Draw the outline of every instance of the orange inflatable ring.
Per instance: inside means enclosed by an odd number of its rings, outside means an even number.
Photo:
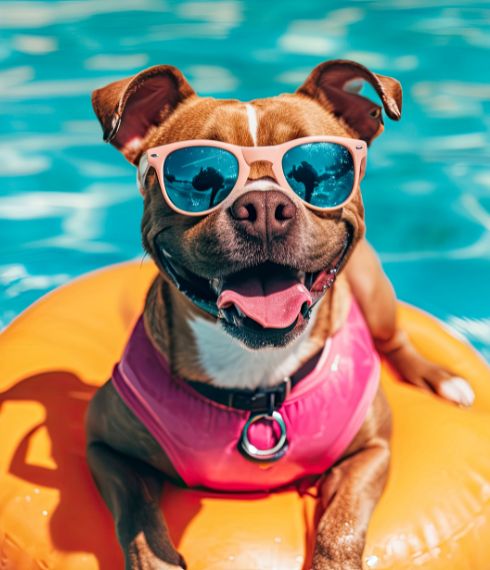
[[[92,482],[84,454],[83,414],[94,389],[109,377],[113,364],[119,357],[131,326],[142,309],[144,296],[155,270],[151,264],[129,263],[91,274],[50,294],[23,313],[1,334],[0,351],[0,568],[4,570],[114,570],[122,567],[122,558],[115,538],[112,521]],[[370,524],[365,555],[366,569],[489,570],[490,562],[490,373],[488,367],[468,345],[452,337],[438,322],[417,310],[403,305],[399,306],[401,322],[421,352],[472,381],[477,397],[473,409],[463,410],[399,382],[387,365],[383,365],[382,380],[394,414],[393,461],[388,486]],[[167,488],[162,501],[175,543],[187,559],[189,570],[298,570],[306,568],[314,530],[315,500],[310,496],[289,492],[251,497],[219,496],[197,491]]]

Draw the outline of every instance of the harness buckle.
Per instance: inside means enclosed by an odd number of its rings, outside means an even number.
[[[286,425],[280,412],[275,410],[270,414],[264,413],[260,413],[250,416],[244,426],[239,443],[239,450],[248,458],[254,461],[261,462],[266,462],[275,461],[281,458],[285,453],[288,446]],[[255,423],[264,419],[274,422],[278,425],[280,432],[279,437],[275,445],[268,449],[261,449],[250,443],[249,434],[250,427]]]

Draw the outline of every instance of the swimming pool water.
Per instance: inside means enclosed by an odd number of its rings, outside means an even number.
[[[226,0],[215,1],[129,0],[0,2],[0,322],[3,326],[42,294],[78,275],[104,265],[142,256],[138,226],[142,208],[132,167],[109,145],[105,145],[90,103],[90,90],[154,64],[169,63],[181,68],[198,93],[246,100],[294,90],[316,64],[326,59],[352,58],[378,72],[398,78],[404,86],[404,111],[401,123],[386,122],[386,131],[370,148],[367,173],[363,186],[369,238],[379,253],[400,298],[426,309],[454,327],[490,358],[490,160],[489,144],[490,72],[490,4],[481,2],[425,0],[367,0],[336,2],[321,0],[270,2]]]

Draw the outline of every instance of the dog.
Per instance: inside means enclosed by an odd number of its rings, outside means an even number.
[[[374,251],[365,239],[364,211],[359,183],[364,174],[368,146],[383,130],[382,108],[391,120],[401,119],[402,93],[398,80],[374,73],[354,61],[334,60],[319,64],[295,93],[247,102],[199,97],[178,69],[162,64],[94,91],[92,101],[106,139],[138,168],[138,186],[145,200],[142,227],[143,245],[160,270],[147,295],[144,312],[112,377],[94,396],[87,411],[87,458],[96,484],[112,514],[127,570],[186,569],[185,561],[172,544],[158,502],[165,478],[187,485],[239,491],[279,488],[307,475],[317,476],[322,508],[312,559],[313,570],[360,570],[368,522],[386,483],[390,459],[391,412],[379,385],[378,351],[387,358],[402,380],[463,406],[471,405],[474,393],[467,382],[423,358],[397,324],[395,295]],[[380,97],[382,107],[359,94],[360,81],[369,83]],[[301,414],[294,402],[302,402],[308,413]],[[330,434],[334,425],[339,431],[334,442]],[[351,363],[367,362],[365,371]]]

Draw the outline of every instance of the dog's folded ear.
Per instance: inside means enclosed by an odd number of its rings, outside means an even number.
[[[399,120],[401,116],[402,100],[402,91],[400,83],[393,78],[373,73],[359,63],[347,60],[333,60],[322,63],[315,68],[297,92],[306,95],[315,99],[338,117],[342,118],[352,130],[358,134],[359,138],[369,143],[383,131],[383,120],[380,106],[358,93],[360,89],[362,81],[367,81],[375,90],[382,101],[385,112],[392,120]]]
[[[159,65],[147,69],[132,77],[115,82],[94,91],[92,95],[92,103],[96,114],[103,128],[104,140],[111,143],[123,153],[130,162],[136,163],[141,155],[142,148],[141,144],[152,126],[160,124],[182,101],[195,93],[182,74],[177,68],[166,65]]]

